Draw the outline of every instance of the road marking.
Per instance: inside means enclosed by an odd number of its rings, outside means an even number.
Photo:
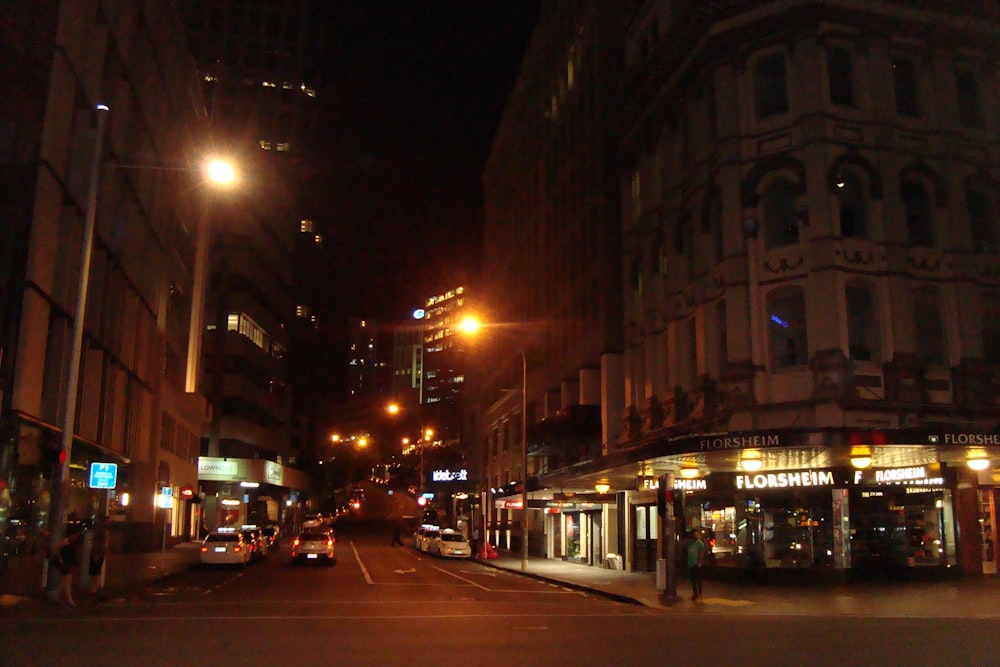
[[[483,590],[489,591],[489,589],[476,582],[464,577],[458,575],[442,568],[435,566],[431,566],[435,569],[441,572],[472,585],[477,587]]]
[[[548,630],[548,626],[514,626],[513,629],[516,630]]]
[[[495,578],[499,575],[493,572],[485,572],[477,570],[476,571],[464,570],[460,571],[467,574],[472,574],[492,577]]]
[[[405,574],[414,573],[417,571],[416,568],[407,569],[406,570],[400,569],[398,569],[394,570],[394,573],[401,574]]]
[[[364,577],[368,585],[372,585],[375,583],[369,573],[361,558],[361,557],[353,541],[351,541],[350,545]]]

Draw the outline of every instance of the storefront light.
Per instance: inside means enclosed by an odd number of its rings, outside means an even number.
[[[990,460],[985,458],[972,458],[967,461],[968,467],[973,470],[978,471],[982,471],[987,470],[990,466]]]
[[[854,455],[850,460],[853,467],[860,469],[864,469],[870,467],[872,463],[872,457],[869,455]]]
[[[602,480],[595,484],[595,491],[600,494],[605,494],[609,492],[611,488],[611,486],[609,482]]]
[[[758,452],[745,452],[742,457],[740,463],[743,470],[750,472],[754,472],[760,470],[763,464],[760,453]]]
[[[696,467],[690,466],[680,467],[679,473],[682,478],[689,479],[697,478],[700,474],[700,470]]]

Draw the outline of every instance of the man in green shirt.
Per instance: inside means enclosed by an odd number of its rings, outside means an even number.
[[[702,595],[702,572],[701,570],[707,548],[701,537],[701,532],[699,528],[695,528],[690,531],[690,537],[685,546],[686,560],[692,591],[691,601],[699,599]]]

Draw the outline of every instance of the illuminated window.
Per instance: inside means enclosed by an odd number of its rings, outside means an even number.
[[[310,219],[302,219],[300,222],[300,232],[307,233],[314,233],[314,221]]]

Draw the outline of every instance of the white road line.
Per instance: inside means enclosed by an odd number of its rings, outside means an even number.
[[[369,585],[373,585],[374,582],[362,560],[360,555],[353,542],[351,540],[350,545],[357,561],[360,567],[362,573],[366,581]]]
[[[437,566],[432,566],[434,569],[467,583],[471,585],[479,588],[485,591],[489,591],[490,589],[476,582],[444,569]]]

